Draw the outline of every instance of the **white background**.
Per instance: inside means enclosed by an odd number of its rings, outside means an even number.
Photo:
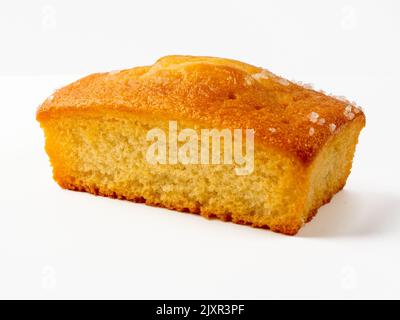
[[[2,1],[0,5],[0,104],[1,108],[0,147],[0,297],[5,298],[257,298],[400,298],[400,238],[399,143],[400,1],[394,1],[170,1]],[[211,55],[233,58],[264,67],[288,78],[314,83],[316,87],[355,100],[366,110],[367,126],[361,135],[351,175],[345,188],[294,238],[270,232],[142,205],[63,190],[52,180],[50,167],[43,146],[43,134],[35,118],[36,107],[55,89],[89,73],[153,63],[156,58],[167,54]]]

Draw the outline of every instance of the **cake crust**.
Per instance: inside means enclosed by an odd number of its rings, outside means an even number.
[[[135,117],[183,120],[216,128],[250,128],[255,130],[255,139],[262,145],[276,149],[306,164],[311,162],[329,139],[334,134],[350,121],[358,119],[365,124],[365,116],[362,110],[344,99],[339,99],[289,81],[274,74],[267,70],[229,59],[206,57],[180,56],[165,56],[151,66],[140,67],[114,72],[92,74],[58,90],[39,107],[37,113],[37,120],[42,121],[49,117],[79,112],[99,114],[104,113],[120,113]]]

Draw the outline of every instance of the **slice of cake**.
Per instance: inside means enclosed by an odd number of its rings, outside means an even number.
[[[139,202],[231,221],[293,235],[314,215],[319,207],[330,200],[335,193],[342,189],[350,172],[353,157],[359,134],[365,123],[364,113],[357,107],[344,99],[335,98],[286,80],[266,70],[233,60],[207,57],[167,56],[159,60],[153,65],[106,73],[92,74],[57,91],[40,106],[37,112],[37,118],[45,132],[47,152],[53,167],[54,179],[64,188]]]

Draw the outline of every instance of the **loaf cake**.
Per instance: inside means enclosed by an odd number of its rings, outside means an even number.
[[[49,156],[55,181],[63,188],[154,205],[184,212],[196,213],[205,217],[265,228],[292,236],[314,216],[320,206],[330,201],[333,195],[342,189],[350,172],[355,149],[360,131],[365,126],[365,116],[360,107],[342,97],[336,97],[314,90],[310,86],[285,79],[267,70],[237,61],[223,58],[184,56],[166,56],[149,66],[89,75],[56,91],[38,108],[37,118],[45,134],[45,148]]]

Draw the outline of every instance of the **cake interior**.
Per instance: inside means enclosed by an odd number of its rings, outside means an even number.
[[[53,167],[54,178],[63,188],[89,192],[94,194],[130,200],[187,212],[198,213],[204,216],[267,228],[288,234],[295,234],[304,223],[309,220],[320,206],[330,200],[333,195],[343,187],[350,172],[352,160],[359,133],[364,124],[356,120],[341,128],[329,141],[310,165],[304,166],[297,161],[275,150],[271,150],[261,147],[256,141],[254,157],[254,171],[249,175],[238,176],[235,171],[236,164],[152,164],[147,161],[146,155],[150,142],[146,140],[147,132],[153,128],[160,128],[168,132],[168,122],[149,119],[145,121],[123,116],[110,116],[72,115],[62,117],[54,117],[44,120],[41,124],[45,131],[46,141],[46,149]],[[180,126],[200,130],[187,123],[178,122]]]

